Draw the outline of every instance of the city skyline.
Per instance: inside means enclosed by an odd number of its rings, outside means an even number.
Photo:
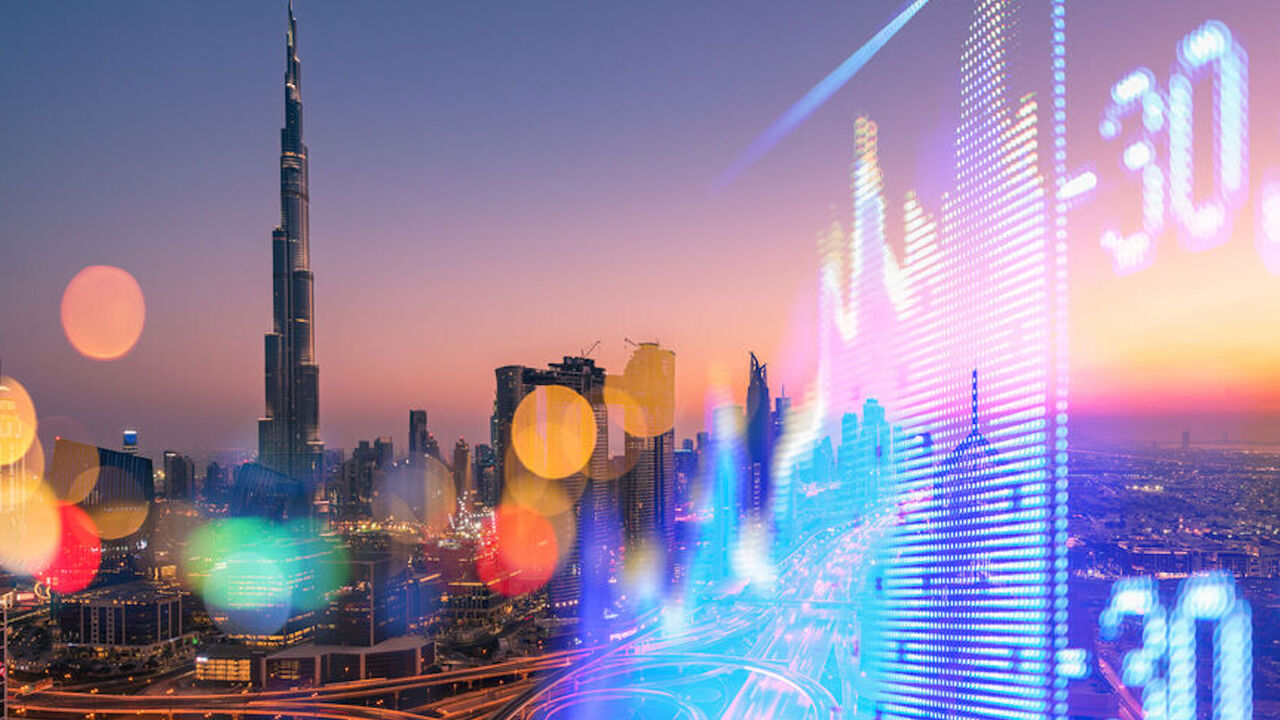
[[[0,186],[8,280],[0,285],[0,589],[5,713],[36,719],[167,712],[172,720],[229,712],[250,717],[543,719],[608,717],[1105,720],[1280,719],[1280,335],[1266,332],[1280,305],[1280,93],[1270,93],[1280,15],[1243,0],[1204,4],[1133,0],[1102,6],[1059,0],[818,0],[799,10],[758,1],[611,5],[230,0],[227,5],[182,1],[65,13],[24,6],[0,10],[0,76],[23,100],[0,118],[0,155],[23,181]]]
[[[886,73],[861,74],[736,183],[713,192],[712,179],[803,88],[892,13],[892,2],[826,9],[847,15],[844,32],[798,18],[766,22],[712,6],[690,19],[697,43],[663,24],[670,6],[529,18],[499,14],[499,26],[463,45],[450,35],[437,42],[374,42],[379,19],[404,16],[392,33],[474,27],[480,16],[461,9],[397,7],[378,13],[305,2],[311,94],[308,134],[325,147],[310,181],[321,204],[315,212],[317,355],[326,368],[321,439],[336,448],[394,431],[409,407],[430,409],[439,438],[483,438],[492,394],[488,373],[502,364],[545,364],[604,340],[593,356],[607,369],[625,366],[628,339],[661,342],[681,356],[676,431],[686,438],[706,425],[708,388],[725,377],[733,397],[745,399],[748,352],[772,365],[774,384],[797,396],[813,373],[814,265],[814,236],[845,201],[853,120],[886,86]],[[8,257],[29,270],[0,289],[0,319],[9,333],[5,364],[40,396],[41,413],[85,439],[113,447],[123,427],[139,427],[146,452],[256,447],[256,432],[243,419],[261,414],[254,325],[270,322],[259,300],[269,254],[258,228],[271,227],[273,171],[262,159],[278,150],[281,4],[163,10],[130,9],[110,19],[91,7],[71,17],[15,5],[13,24],[28,31],[5,44],[14,88],[30,101],[0,122],[19,183],[0,196],[14,235]],[[1108,277],[1108,257],[1088,242],[1073,242],[1071,308],[1074,422],[1127,432],[1136,442],[1175,438],[1189,424],[1197,437],[1280,439],[1280,388],[1267,370],[1280,362],[1280,345],[1244,331],[1280,307],[1267,272],[1245,237],[1197,254],[1170,248],[1155,267],[1125,278]],[[55,307],[68,279],[87,264],[118,264],[138,278],[147,302],[147,324],[131,354],[107,364],[85,360],[60,336]],[[1138,60],[1158,67],[1197,14],[1178,7],[1123,50],[1099,44],[1108,69],[1076,68],[1073,79],[1095,88]],[[886,134],[881,143],[916,172],[888,175],[891,191],[914,181],[928,207],[938,192],[937,121],[931,105],[916,117],[877,116],[934,139],[911,147]],[[911,78],[955,52],[947,40],[914,55],[892,43],[868,67],[893,64]],[[534,329],[487,288],[490,282],[572,323]],[[902,30],[902,37],[954,36],[954,12],[934,3]],[[567,125],[553,123],[554,109],[528,95],[540,81],[582,110]],[[76,206],[47,206],[67,162],[86,191]],[[178,145],[195,168],[198,193],[183,191],[165,178]],[[713,57],[664,89],[646,79],[656,66]],[[761,23],[786,30],[767,66],[750,51]],[[1193,279],[1207,270],[1240,278],[1228,293]],[[511,45],[506,31],[527,19],[544,29]],[[91,124],[74,124],[83,101],[103,109]],[[1271,132],[1252,138],[1259,154],[1276,144]],[[1169,298],[1153,306],[1127,304],[1126,296]],[[516,99],[527,123],[503,120]],[[1260,114],[1275,110],[1275,99],[1256,93]],[[1221,13],[1251,15],[1247,4],[1229,3]],[[172,396],[201,413],[170,412]],[[566,260],[574,243],[596,249]],[[608,59],[601,71],[574,58]],[[1077,145],[1093,152],[1099,142],[1082,136]],[[472,90],[493,87],[480,107]],[[576,302],[585,291],[601,301]]]
[[[684,35],[662,24],[671,7],[537,17],[545,32],[511,45],[483,32],[470,48],[444,37],[439,43],[372,43],[378,14],[311,1],[300,5],[308,30],[309,133],[324,149],[314,166],[317,296],[317,356],[326,367],[321,439],[336,448],[395,432],[409,407],[428,408],[440,439],[485,437],[495,366],[546,363],[604,341],[592,356],[607,369],[625,365],[626,339],[662,341],[682,358],[677,388],[677,433],[684,438],[705,427],[707,389],[722,376],[736,399],[745,398],[747,353],[770,363],[775,386],[798,394],[814,368],[804,348],[814,325],[813,237],[846,193],[853,117],[884,84],[884,74],[859,77],[783,144],[728,188],[713,193],[711,180],[794,95],[892,12],[892,2],[826,10],[848,14],[843,32],[796,18],[760,24],[709,6]],[[278,151],[280,4],[157,11],[132,8],[116,19],[91,8],[69,18],[14,7],[25,33],[4,46],[27,72],[11,79],[29,103],[0,122],[23,184],[2,195],[15,235],[9,258],[30,270],[0,290],[6,365],[39,395],[41,412],[93,442],[114,447],[120,428],[137,425],[146,452],[255,447],[251,418],[261,413],[255,326],[268,321],[261,303],[274,172],[264,158]],[[1073,320],[1073,421],[1096,415],[1149,441],[1197,424],[1196,435],[1275,439],[1280,433],[1280,384],[1270,381],[1280,347],[1239,330],[1280,303],[1246,241],[1199,254],[1169,253],[1146,274],[1088,282],[1072,302]],[[148,322],[132,354],[101,364],[77,356],[56,325],[57,299],[73,273],[93,262],[120,265],[135,275],[147,298]],[[1243,279],[1234,292],[1209,298],[1200,289],[1146,317],[1106,312],[1124,292],[1162,292],[1205,264]],[[412,18],[388,33],[473,27],[478,17],[460,9],[397,8]],[[581,109],[586,135],[553,124],[554,109],[528,95],[540,69],[559,99]],[[570,324],[535,328],[484,288],[491,282]],[[71,158],[86,191],[77,207],[48,208],[61,169]],[[945,42],[916,58],[894,44],[873,60],[915,73],[954,49]],[[720,58],[663,90],[644,79],[662,64]],[[166,158],[186,145],[197,193],[171,188]],[[948,11],[930,5],[901,33],[947,35]],[[768,64],[749,52],[761,24],[786,30]],[[1149,43],[1152,63],[1187,24],[1172,11]],[[907,151],[919,169],[921,194],[936,192],[931,151]],[[1108,261],[1078,242],[1071,257],[1091,272]],[[1159,333],[1179,315],[1194,320],[1190,339]],[[88,125],[68,126],[84,102],[104,109]],[[584,57],[611,59],[598,71],[571,62]],[[107,167],[122,158],[131,176],[125,184]],[[472,61],[473,83],[454,72],[462,58]],[[1149,431],[1144,417],[1164,414],[1170,421]],[[504,120],[516,100],[527,122]],[[603,40],[585,32],[598,26],[614,28]],[[200,413],[170,411],[173,397]],[[471,89],[493,86],[479,107]],[[503,28],[531,18],[501,16]],[[37,253],[57,236],[60,251]],[[470,132],[460,121],[486,120]],[[772,212],[752,211],[766,198]],[[360,108],[404,108],[387,114]]]

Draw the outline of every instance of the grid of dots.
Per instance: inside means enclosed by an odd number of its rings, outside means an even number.
[[[898,522],[877,553],[870,607],[863,620],[862,665],[869,675],[857,713],[881,717],[1066,718],[1068,690],[1058,664],[1079,659],[1067,650],[1067,284],[1065,207],[1053,200],[1065,174],[1065,0],[1051,2],[1053,91],[1047,113],[1034,96],[1015,93],[1011,54],[1019,42],[1017,0],[975,0],[960,65],[961,99],[955,137],[955,182],[936,217],[913,192],[903,202],[904,258],[899,265],[885,243],[886,204],[877,146],[880,129],[867,118],[856,121],[852,179],[853,223],[847,264],[852,287],[824,281],[824,299],[838,330],[856,333],[857,358],[850,366],[860,396],[885,399],[895,422],[893,455],[896,472],[881,494],[880,506],[897,512]],[[1042,119],[1052,118],[1052,153],[1042,145]],[[842,319],[838,311],[846,298],[857,320]],[[1050,157],[1054,185],[1046,180]]]

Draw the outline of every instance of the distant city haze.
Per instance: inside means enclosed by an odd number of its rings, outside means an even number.
[[[329,448],[389,434],[403,453],[410,408],[427,408],[431,432],[448,448],[458,436],[487,443],[496,366],[544,365],[601,343],[591,356],[610,372],[621,372],[634,342],[657,341],[676,352],[677,437],[705,428],[708,386],[725,381],[735,403],[745,403],[749,350],[769,364],[771,391],[801,396],[813,369],[817,232],[834,217],[847,218],[852,123],[867,102],[954,66],[958,45],[923,39],[956,36],[953,13],[930,5],[808,122],[727,188],[713,192],[712,182],[761,129],[876,30],[901,4],[897,1],[785,3],[347,3],[301,0],[297,4],[305,89],[321,438]],[[254,447],[264,406],[262,334],[271,324],[271,230],[279,224],[278,163],[286,3],[253,1],[219,3],[6,4],[0,11],[0,82],[9,101],[0,117],[0,353],[4,372],[25,382],[40,413],[91,442],[116,448],[123,427],[139,427],[144,454]],[[1197,256],[1171,251],[1145,275],[1116,279],[1091,237],[1072,242],[1072,410],[1110,433],[1173,442],[1190,426],[1194,438],[1280,439],[1280,334],[1269,329],[1280,310],[1280,288],[1242,238]],[[146,297],[147,323],[133,352],[110,363],[85,359],[63,337],[58,303],[69,279],[89,264],[116,265],[134,274]],[[885,163],[931,198],[941,192],[947,159],[921,149],[911,166]],[[945,142],[951,96],[928,93],[900,109],[934,119]],[[1143,60],[1158,68],[1187,27],[1175,17],[1149,33],[1163,49]],[[1072,71],[1113,75],[1131,63],[1112,52]],[[1254,158],[1275,157],[1274,127],[1254,145]],[[885,140],[896,118],[879,117]],[[1203,274],[1236,282],[1195,283]]]

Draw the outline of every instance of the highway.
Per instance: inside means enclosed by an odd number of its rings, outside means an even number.
[[[682,627],[660,624],[605,652],[599,652],[518,696],[494,715],[495,720],[580,720],[603,717],[632,720],[647,718],[809,718],[817,720],[852,716],[856,707],[859,671],[857,598],[871,565],[870,546],[890,522],[884,517],[863,526],[847,525],[811,538],[778,563],[776,585],[768,592],[756,591],[711,602],[695,611]]]

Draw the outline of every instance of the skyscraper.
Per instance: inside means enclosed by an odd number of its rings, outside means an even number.
[[[496,389],[492,427],[498,498],[503,495],[506,473],[515,471],[508,464],[520,462],[511,448],[511,423],[520,401],[538,386],[561,385],[575,390],[591,404],[597,428],[596,443],[586,468],[560,481],[568,489],[569,496],[579,498],[573,509],[577,531],[574,543],[563,564],[548,583],[548,599],[552,614],[564,618],[578,618],[589,626],[602,618],[604,597],[607,592],[608,553],[616,520],[616,494],[611,486],[595,479],[606,477],[609,463],[607,412],[604,396],[606,372],[589,358],[565,356],[562,363],[552,363],[546,370],[522,366],[506,366],[495,369]]]
[[[229,483],[227,470],[214,460],[208,464],[206,468],[203,490],[203,497],[206,502],[219,503],[224,502],[229,491]]]
[[[165,490],[164,495],[165,499],[192,502],[195,497],[195,489],[194,484],[195,466],[191,458],[173,451],[164,451],[163,456],[163,463],[165,479]]]
[[[76,546],[70,550],[76,557],[58,566],[57,573],[74,572],[85,567],[96,567],[98,582],[111,582],[139,578],[145,570],[141,565],[142,555],[153,528],[152,505],[155,498],[152,461],[147,458],[59,438],[55,441],[52,459],[45,479],[58,497],[71,499],[90,519],[103,540],[98,549]]]
[[[411,409],[409,413],[409,436],[408,443],[409,461],[414,464],[426,454],[427,442],[429,435],[427,427],[428,418],[426,409]]]
[[[474,501],[473,497],[468,500],[468,494],[474,494],[472,479],[471,456],[469,446],[465,439],[460,437],[453,448],[452,471],[456,497],[460,503]]]
[[[373,442],[374,462],[375,469],[384,470],[390,469],[394,461],[394,448],[392,438],[385,436],[376,438]]]
[[[486,508],[495,508],[500,500],[496,472],[496,464],[493,449],[489,444],[478,444],[475,449],[473,464],[473,481],[475,485],[477,504]]]
[[[628,552],[649,543],[660,562],[663,578],[669,578],[675,542],[675,430],[664,421],[651,430],[666,429],[661,432],[647,432],[641,436],[629,431],[625,434],[626,458],[634,463],[622,479],[622,521]],[[642,343],[638,347],[624,374],[629,387],[644,398],[643,404],[649,406],[631,410],[644,412],[660,411],[674,407],[674,385],[675,353],[652,343]]]
[[[769,493],[770,464],[772,452],[772,421],[766,365],[759,362],[755,355],[751,352],[749,382],[746,401],[746,441],[749,463],[744,492],[744,510],[751,512],[761,512],[765,507]]]
[[[318,368],[314,356],[312,300],[314,279],[309,264],[308,176],[307,148],[303,142],[300,62],[297,53],[296,23],[290,3],[285,78],[285,125],[281,131],[280,181],[281,223],[272,233],[273,275],[273,328],[265,337],[265,416],[259,420],[259,462],[272,470],[313,482],[319,479],[323,454],[318,427]]]

